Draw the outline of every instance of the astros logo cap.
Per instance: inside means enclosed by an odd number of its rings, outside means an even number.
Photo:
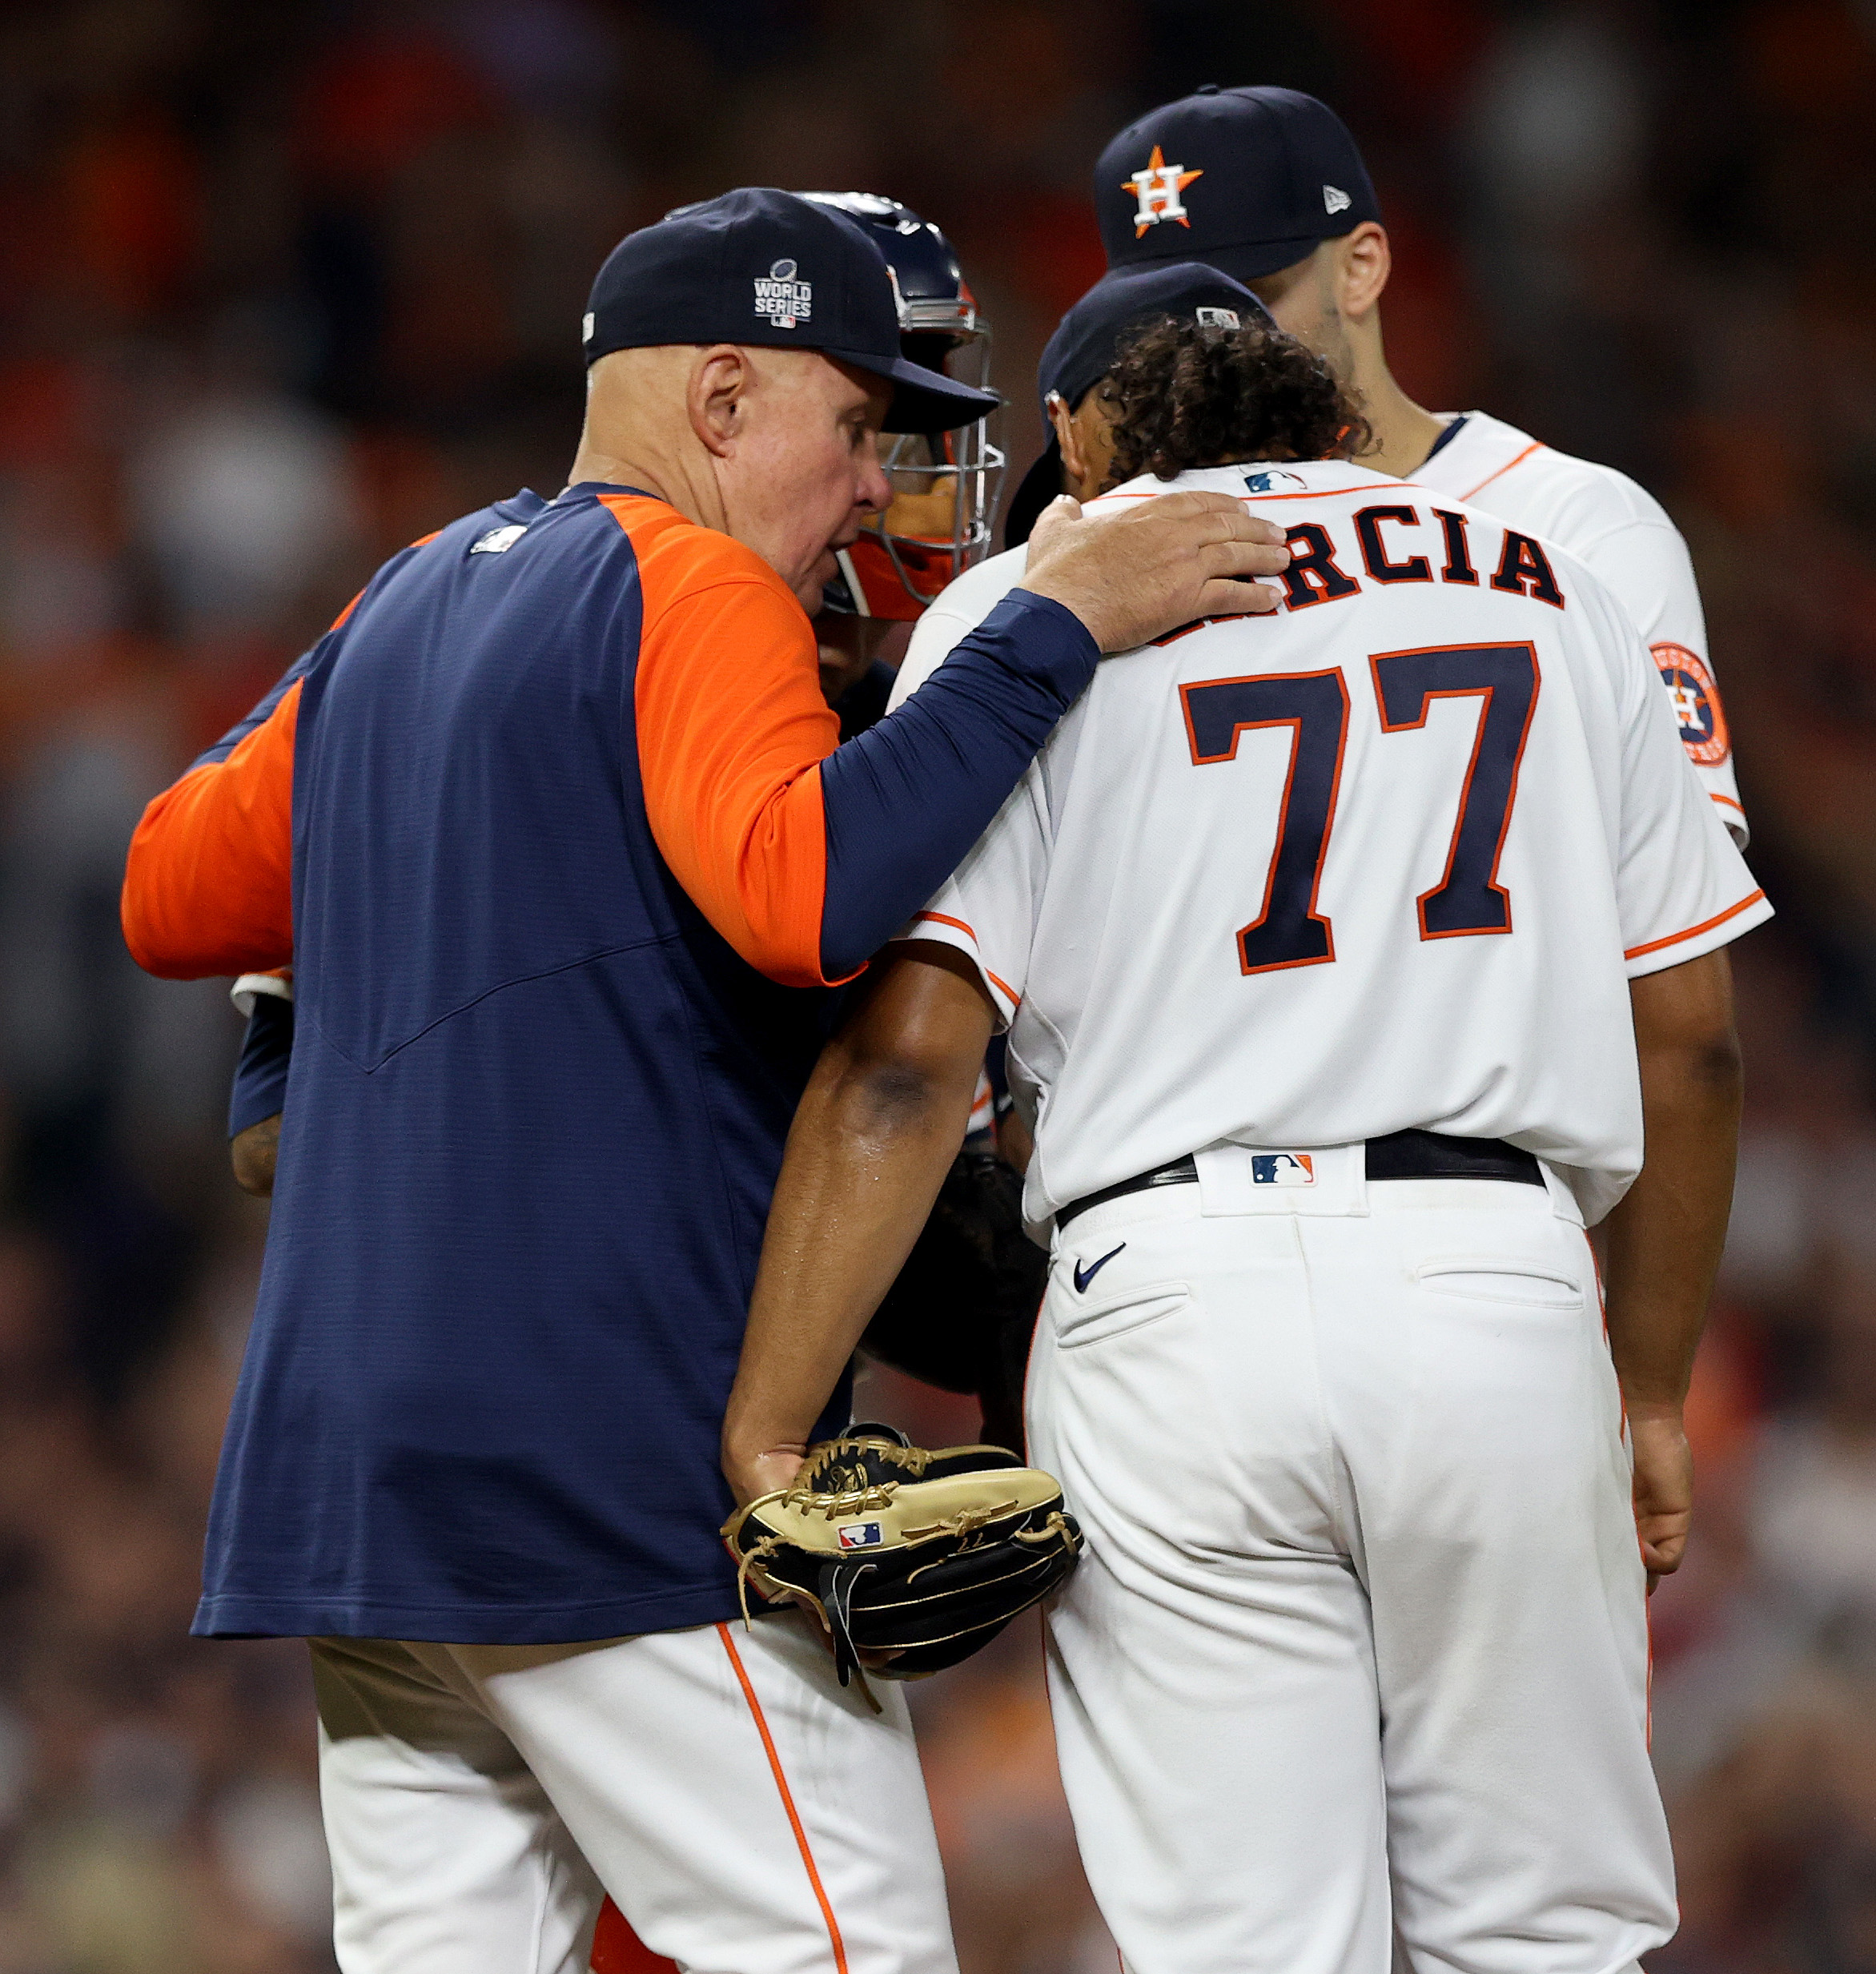
[[[1322,239],[1344,235],[1380,213],[1370,179],[1353,139],[1335,112],[1312,97],[1278,87],[1249,86],[1224,90],[1209,84],[1191,95],[1148,113],[1123,130],[1103,151],[1095,175],[1095,207],[1109,266],[1114,271],[1167,261],[1202,260],[1243,282],[1273,273],[1305,259]]]
[[[884,428],[891,432],[937,432],[972,423],[997,407],[998,399],[906,360],[902,352],[898,304],[892,271],[863,229],[844,215],[776,188],[743,188],[683,209],[625,238],[606,259],[595,279],[582,329],[587,363],[628,348],[717,343],[813,349],[887,380],[894,386]]]

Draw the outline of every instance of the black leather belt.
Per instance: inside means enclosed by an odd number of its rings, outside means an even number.
[[[1470,1139],[1419,1130],[1407,1130],[1366,1141],[1365,1174],[1369,1180],[1449,1178],[1490,1180],[1542,1186],[1545,1183],[1536,1156],[1501,1140]],[[1091,1208],[1112,1200],[1161,1186],[1197,1183],[1198,1174],[1194,1156],[1187,1155],[1159,1168],[1102,1189],[1074,1201],[1056,1214],[1059,1229]]]

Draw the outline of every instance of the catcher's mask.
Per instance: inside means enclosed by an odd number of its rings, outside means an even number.
[[[829,585],[825,607],[863,616],[914,619],[956,576],[989,554],[1006,464],[1006,454],[993,442],[990,416],[952,432],[935,435],[890,434],[882,440],[882,463],[894,490],[893,505],[840,558],[842,581]],[[889,264],[898,291],[902,349],[906,359],[978,388],[989,388],[991,334],[962,274],[954,248],[941,230],[895,200],[869,193],[800,194],[842,214],[866,230]]]

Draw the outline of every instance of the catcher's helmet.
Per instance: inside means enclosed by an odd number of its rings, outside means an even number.
[[[827,588],[826,607],[887,618],[914,618],[956,575],[989,553],[1006,456],[991,440],[988,416],[954,432],[931,436],[899,435],[884,448],[882,461],[895,492],[892,508],[841,557],[842,581]],[[910,360],[980,388],[988,388],[991,337],[945,233],[898,201],[869,193],[813,193],[798,195],[842,213],[866,230],[893,271],[898,296],[902,352]]]

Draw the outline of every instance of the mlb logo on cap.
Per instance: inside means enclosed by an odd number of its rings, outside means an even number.
[[[883,1542],[883,1531],[882,1524],[875,1521],[842,1526],[838,1532],[839,1546],[843,1550],[854,1550],[879,1546]]]
[[[1316,1183],[1312,1156],[1307,1153],[1280,1152],[1251,1155],[1251,1179],[1253,1185],[1285,1187],[1312,1186]]]

